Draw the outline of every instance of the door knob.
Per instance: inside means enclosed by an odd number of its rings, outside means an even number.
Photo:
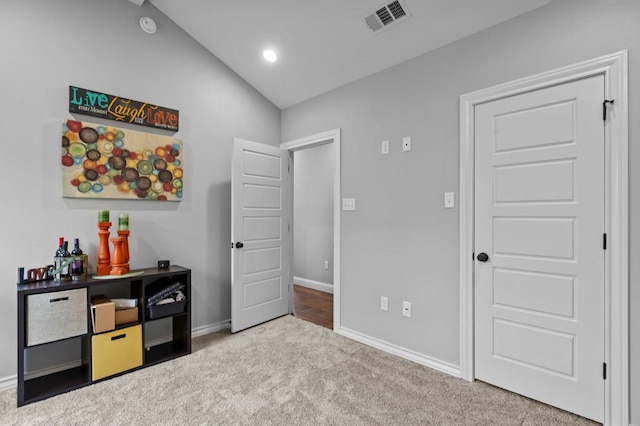
[[[486,262],[489,258],[489,257],[486,253],[482,252],[477,255],[477,260],[481,262]]]
[[[243,248],[244,244],[242,242],[238,242],[235,244],[235,248],[239,248],[237,249]]]

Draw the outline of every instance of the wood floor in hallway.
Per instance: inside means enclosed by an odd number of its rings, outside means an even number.
[[[331,329],[333,329],[333,294],[324,292],[297,285],[294,285],[294,316],[321,326]]]

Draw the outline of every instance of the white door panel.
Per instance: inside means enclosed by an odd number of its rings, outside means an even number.
[[[604,95],[604,76],[597,76],[477,105],[475,111],[475,253],[488,253],[488,261],[475,263],[475,366],[476,378],[598,421],[604,420],[604,383],[602,372],[604,357],[604,254],[602,240],[605,224],[604,126],[601,118]]]
[[[282,231],[282,221],[280,217],[243,217],[244,226],[244,242],[258,242],[266,240],[278,240],[282,238],[281,229]]]
[[[521,270],[494,268],[493,285],[493,304],[504,308],[519,309],[525,311],[532,311],[544,314],[569,318],[573,318],[575,311],[575,276],[534,272],[528,272]],[[549,294],[555,294],[552,298],[548,297]]]
[[[494,356],[513,363],[524,364],[524,367],[540,370],[545,373],[560,373],[571,378],[574,373],[574,335],[570,333],[564,333],[515,322],[495,319],[494,324]],[[547,347],[553,347],[554,351],[543,351],[539,349],[540,346]]]
[[[576,219],[571,217],[560,218],[540,217],[536,218],[528,217],[493,217],[493,226],[494,255],[514,255],[532,257],[541,257],[571,260],[575,260],[575,231]]]
[[[575,200],[575,160],[560,160],[504,166],[496,166],[494,175],[495,183],[495,192],[494,197],[496,203],[535,202],[571,202]],[[541,175],[547,177],[542,181],[538,180]]]
[[[495,142],[495,152],[501,152],[539,147],[548,147],[574,143],[575,139],[574,133],[573,118],[575,114],[575,101],[570,99],[550,104],[545,104],[537,106],[530,106],[522,110],[507,111],[494,116],[496,133]],[[540,127],[540,123],[545,123],[544,127]]]
[[[251,184],[245,183],[243,186],[244,202],[242,207],[245,210],[255,209],[260,210],[281,210],[282,206],[281,202],[282,198],[282,192],[280,187],[272,186]]]
[[[231,328],[233,333],[283,315],[289,313],[289,223],[288,214],[289,175],[288,152],[279,148],[239,139],[234,139],[234,150],[232,166],[232,265],[232,313]]]

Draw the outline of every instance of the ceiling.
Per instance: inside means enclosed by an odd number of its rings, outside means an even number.
[[[278,107],[283,109],[422,54],[551,2],[551,0],[400,0],[412,15],[375,33],[367,27],[364,18],[393,0],[148,0],[155,6]],[[261,51],[270,47],[278,54],[279,60],[274,63],[266,62]],[[143,0],[129,0],[141,4]]]

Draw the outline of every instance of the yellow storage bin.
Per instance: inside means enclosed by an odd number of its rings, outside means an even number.
[[[141,366],[143,362],[143,353],[142,330],[141,325],[134,326],[98,335],[92,336],[92,380],[97,380]]]

